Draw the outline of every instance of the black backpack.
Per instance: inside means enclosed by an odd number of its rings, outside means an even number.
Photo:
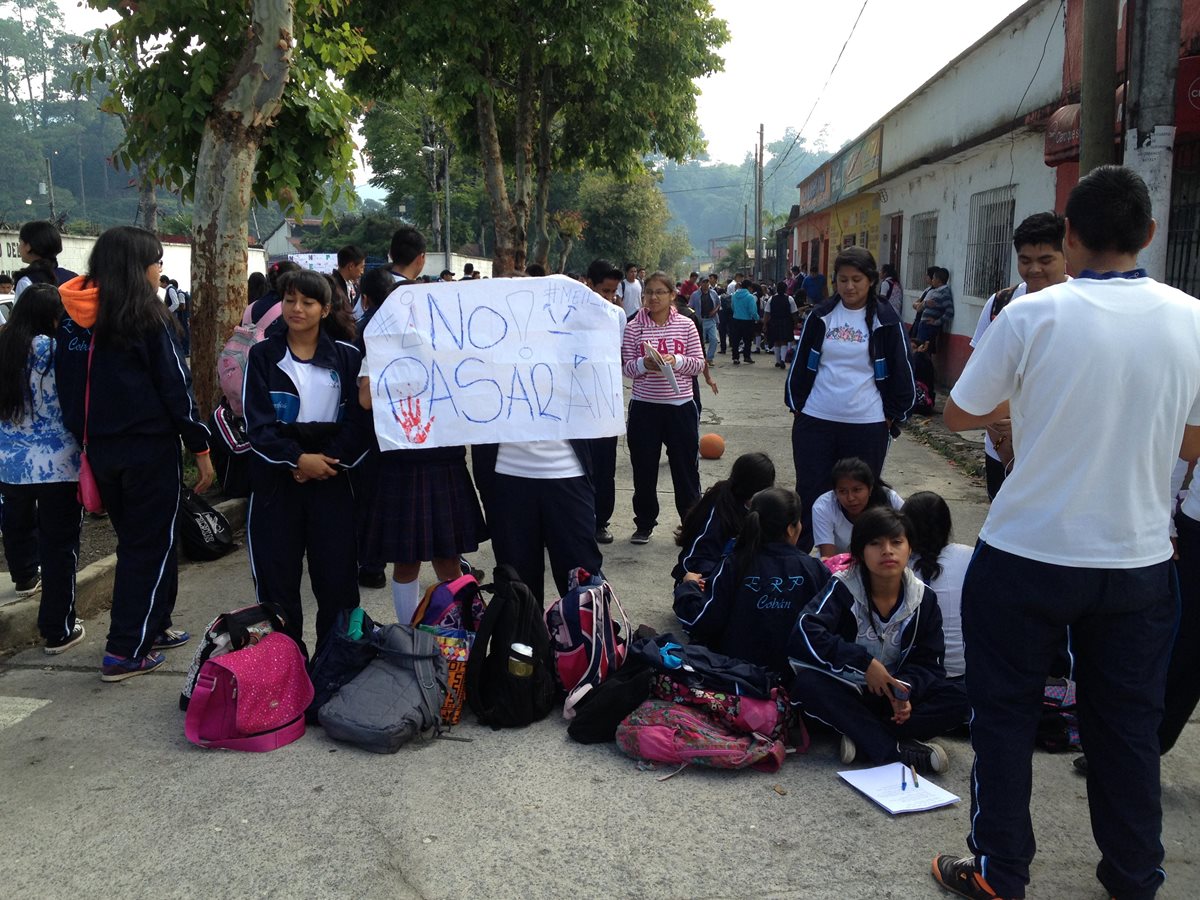
[[[185,556],[192,561],[210,561],[220,558],[235,548],[232,529],[227,519],[204,500],[188,488],[182,488],[179,513],[177,520],[179,542]]]
[[[467,699],[479,721],[496,729],[507,727],[524,727],[547,716],[555,703],[557,694],[550,640],[541,604],[510,565],[501,565],[494,570],[494,583],[483,588],[493,594],[478,628],[467,666]],[[525,676],[514,675],[509,670],[510,646],[515,643],[532,647],[532,674]]]

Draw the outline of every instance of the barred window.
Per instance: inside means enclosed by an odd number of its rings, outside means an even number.
[[[913,215],[910,225],[907,280],[906,287],[911,290],[923,290],[926,286],[926,270],[935,264],[938,214],[934,211]]]
[[[1008,186],[972,194],[970,205],[970,219],[966,263],[965,294],[985,298],[1008,284],[1012,254],[1012,240],[1015,208],[1014,187]]]

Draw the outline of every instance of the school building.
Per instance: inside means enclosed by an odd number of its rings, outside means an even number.
[[[866,246],[880,263],[895,264],[908,295],[904,319],[912,321],[911,303],[926,286],[925,269],[935,264],[949,269],[956,308],[951,333],[939,352],[939,376],[952,385],[969,357],[969,341],[984,303],[993,292],[1018,280],[1011,239],[1014,225],[1033,212],[1061,208],[1079,176],[1079,116],[1083,0],[1029,0],[798,185],[799,197],[786,226],[776,234],[776,245],[786,251],[788,266],[801,263],[826,274],[839,249],[852,245]],[[1200,285],[1200,0],[1184,0],[1176,115],[1177,127],[1171,213],[1167,226],[1169,283],[1195,295]],[[1124,82],[1126,4],[1121,3],[1117,82]],[[1114,141],[1122,140],[1123,89],[1118,91]]]

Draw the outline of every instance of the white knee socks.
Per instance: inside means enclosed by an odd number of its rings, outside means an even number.
[[[394,580],[391,582],[394,606],[398,622],[405,625],[410,624],[421,598],[419,578],[407,583],[402,583]]]

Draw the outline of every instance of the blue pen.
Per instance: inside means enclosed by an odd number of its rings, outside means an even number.
[[[902,792],[906,790],[907,786],[906,779],[907,766],[902,763],[902,781],[901,786]]]

